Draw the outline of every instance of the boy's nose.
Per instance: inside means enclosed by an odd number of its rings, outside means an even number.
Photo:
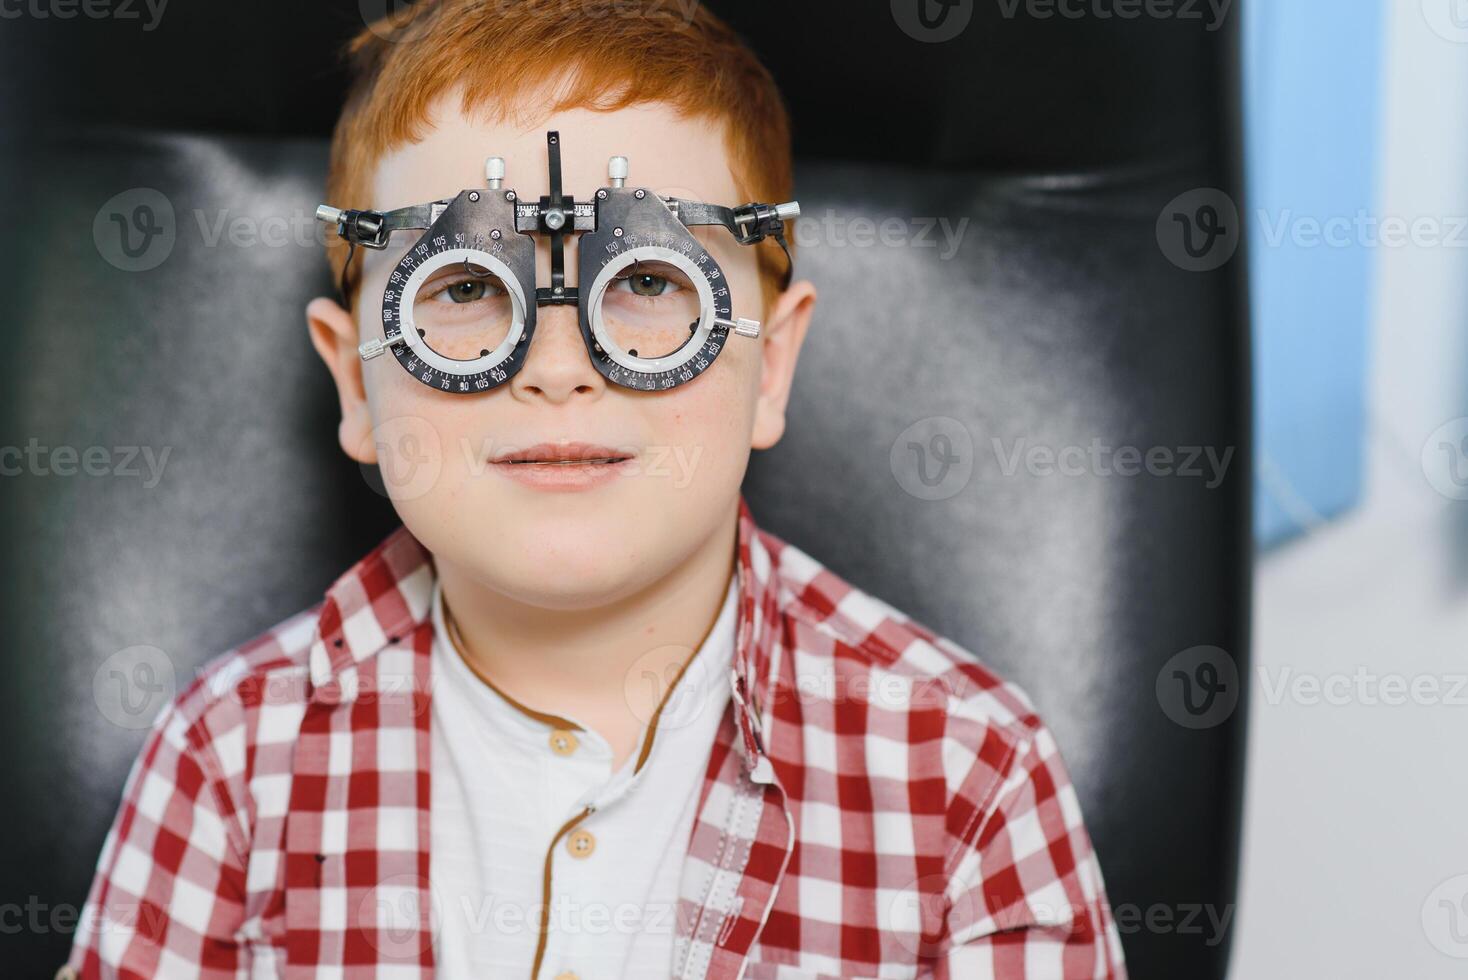
[[[536,326],[524,364],[510,381],[511,390],[516,398],[561,403],[576,397],[599,397],[605,390],[607,383],[591,362],[580,331],[578,309],[573,305],[547,305],[539,308]]]

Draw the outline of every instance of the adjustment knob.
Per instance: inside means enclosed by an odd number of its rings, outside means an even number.
[[[502,182],[506,175],[506,167],[504,158],[493,156],[486,159],[485,166],[485,175],[488,186],[492,189],[501,189]]]
[[[384,354],[393,346],[402,340],[401,335],[391,335],[381,340],[373,339],[366,341],[359,346],[359,357],[364,361],[369,361]]]
[[[759,321],[743,318],[737,318],[732,321],[721,318],[715,318],[714,325],[728,329],[732,329],[736,335],[753,338],[758,338],[762,326]]]
[[[616,188],[621,188],[625,186],[625,182],[629,175],[629,165],[628,158],[624,156],[614,156],[609,159],[608,173],[611,185]]]

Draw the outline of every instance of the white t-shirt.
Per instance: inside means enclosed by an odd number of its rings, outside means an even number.
[[[440,588],[434,590],[430,872],[437,922],[436,960],[440,976],[583,980],[665,980],[671,973],[679,881],[708,757],[730,696],[738,576],[732,576],[717,620],[664,704],[647,761],[634,773],[648,730],[645,723],[637,745],[614,774],[611,748],[603,736],[553,705],[525,705],[581,724],[571,735],[525,713],[479,679],[460,657],[446,633]],[[597,808],[555,843],[551,858],[547,944],[537,978],[529,977],[539,939],[547,850],[558,831],[590,803]]]

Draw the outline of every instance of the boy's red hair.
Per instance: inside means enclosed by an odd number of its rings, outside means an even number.
[[[782,202],[793,198],[790,125],[786,107],[772,76],[728,25],[693,0],[424,0],[369,25],[347,44],[351,78],[346,104],[333,134],[325,199],[338,207],[369,208],[372,176],[382,154],[421,137],[430,104],[447,90],[463,85],[463,110],[484,113],[494,120],[522,119],[526,108],[545,114],[573,108],[613,111],[644,102],[667,102],[684,114],[723,122],[729,163],[741,200],[715,203]],[[769,239],[756,246],[765,304],[777,297],[785,261],[777,243]],[[559,81],[561,97],[551,105],[523,106],[520,98]],[[327,256],[338,282],[347,254],[345,243],[333,237]]]

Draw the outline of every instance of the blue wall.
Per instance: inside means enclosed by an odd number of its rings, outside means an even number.
[[[1256,385],[1256,536],[1261,545],[1276,543],[1352,507],[1360,497],[1368,331],[1377,231],[1357,216],[1375,216],[1385,15],[1379,0],[1242,0],[1244,19],[1245,107],[1249,198],[1246,217],[1252,275]]]

